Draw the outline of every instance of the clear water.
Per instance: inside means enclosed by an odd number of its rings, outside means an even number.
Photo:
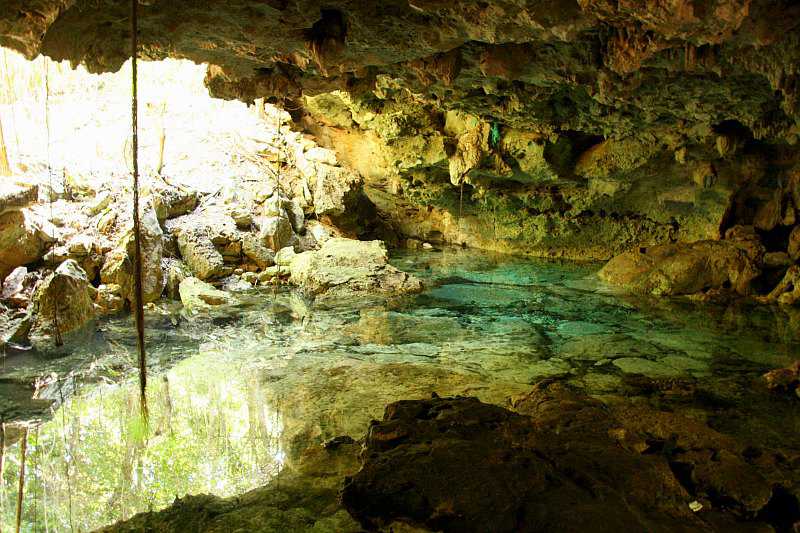
[[[23,531],[87,531],[149,509],[160,509],[186,493],[238,494],[264,484],[294,461],[306,447],[345,433],[360,438],[371,419],[381,417],[385,404],[403,398],[465,394],[501,404],[543,377],[566,374],[573,383],[598,396],[619,392],[622,372],[638,372],[655,377],[689,377],[715,380],[752,376],[792,361],[799,352],[798,316],[775,308],[699,306],[686,301],[661,302],[617,295],[595,279],[596,265],[583,266],[505,257],[459,250],[396,255],[392,263],[425,279],[428,289],[420,295],[385,300],[371,297],[312,305],[295,294],[261,289],[237,293],[237,305],[190,317],[175,304],[166,304],[148,313],[150,427],[146,430],[140,421],[134,358],[135,341],[129,317],[114,318],[69,344],[61,354],[25,354],[8,356],[0,383],[0,406],[5,421],[42,419],[29,429],[24,497]],[[5,448],[5,469],[0,497],[3,530],[13,530],[21,447],[18,442]],[[37,375],[42,383],[38,400],[30,400],[32,379]]]

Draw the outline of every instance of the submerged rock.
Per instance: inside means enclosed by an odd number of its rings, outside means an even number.
[[[291,282],[302,287],[310,293],[316,295],[345,296],[363,293],[401,294],[420,291],[423,287],[420,280],[389,265],[386,248],[381,241],[360,241],[342,238],[331,238],[322,244],[320,250],[304,252],[293,257],[291,261]]]
[[[692,418],[627,402],[603,404],[549,379],[511,403],[515,412],[465,397],[402,401],[387,406],[382,422],[373,422],[366,436],[361,471],[346,480],[341,502],[367,530],[377,530],[399,522],[443,532],[626,531],[720,531],[747,527],[740,520],[769,520],[777,515],[763,512],[768,507],[792,520],[792,500],[777,502],[770,483],[794,483],[778,460],[748,461],[748,448]]]

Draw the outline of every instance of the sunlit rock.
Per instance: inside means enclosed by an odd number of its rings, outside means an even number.
[[[257,234],[247,233],[242,236],[242,253],[256,264],[261,270],[271,266],[275,263],[275,252],[264,244]]]
[[[289,245],[295,237],[290,221],[284,216],[269,216],[256,220],[259,227],[259,239],[269,248],[276,252],[281,249]]]
[[[371,241],[367,242],[341,238],[332,238],[323,243],[319,251],[302,252],[292,259],[290,269],[292,283],[299,285],[312,294],[324,294],[330,296],[344,296],[362,293],[379,293],[398,294],[421,291],[422,287],[420,280],[389,265],[386,249],[381,241]]]
[[[161,263],[163,255],[163,242],[162,231],[153,208],[148,205],[142,209],[140,223],[143,303],[153,302],[160,297],[164,287],[164,279]],[[101,281],[106,284],[115,284],[120,286],[123,298],[131,304],[135,303],[134,269],[135,243],[132,225],[128,230],[123,234],[113,250],[108,255],[100,273]]]
[[[161,222],[167,219],[174,218],[191,212],[197,206],[198,200],[197,191],[186,188],[170,185],[162,181],[153,183],[150,188],[150,193],[157,218]]]
[[[39,227],[31,213],[26,210],[13,209],[0,213],[0,278],[4,278],[16,267],[29,264],[41,258],[45,251],[46,242],[39,231]]]
[[[97,287],[97,292],[94,300],[98,310],[101,315],[106,315],[116,313],[123,310],[126,302],[122,295],[122,287],[116,284],[102,284]]]
[[[33,297],[33,320],[30,334],[32,338],[56,337],[55,327],[61,335],[69,333],[80,328],[96,316],[93,298],[93,291],[85,272],[74,260],[69,259],[64,262],[37,287]]]
[[[199,310],[221,305],[231,302],[231,298],[226,292],[216,289],[211,285],[200,280],[194,277],[189,277],[181,281],[179,287],[179,292],[181,301],[187,310]]]

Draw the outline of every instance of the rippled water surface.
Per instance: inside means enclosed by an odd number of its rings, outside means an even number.
[[[719,380],[752,376],[792,361],[798,353],[798,316],[773,308],[698,306],[687,301],[660,302],[616,295],[595,279],[596,265],[581,266],[449,250],[397,255],[392,263],[425,279],[427,290],[419,295],[388,300],[366,297],[347,301],[310,303],[296,293],[258,289],[237,293],[237,305],[190,317],[173,303],[148,312],[150,425],[146,429],[140,421],[133,358],[135,340],[129,318],[115,318],[74,340],[59,354],[10,354],[0,380],[0,406],[7,425],[1,498],[3,531],[13,529],[20,464],[20,421],[29,421],[22,530],[86,531],[149,509],[161,508],[187,493],[237,494],[264,484],[309,446],[345,433],[360,438],[371,419],[380,417],[386,404],[397,399],[466,393],[497,404],[529,389],[531,384],[547,376],[568,375],[572,383],[598,396],[619,392],[623,373]],[[31,400],[34,379],[39,382],[35,400]]]

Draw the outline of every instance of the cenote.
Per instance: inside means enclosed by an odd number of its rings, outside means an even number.
[[[798,531],[800,527],[800,231],[800,12],[793,1],[678,0],[666,8],[653,2],[389,1],[238,0],[226,2],[162,1],[10,0],[0,10],[0,531],[31,532],[513,533],[551,532]]]

